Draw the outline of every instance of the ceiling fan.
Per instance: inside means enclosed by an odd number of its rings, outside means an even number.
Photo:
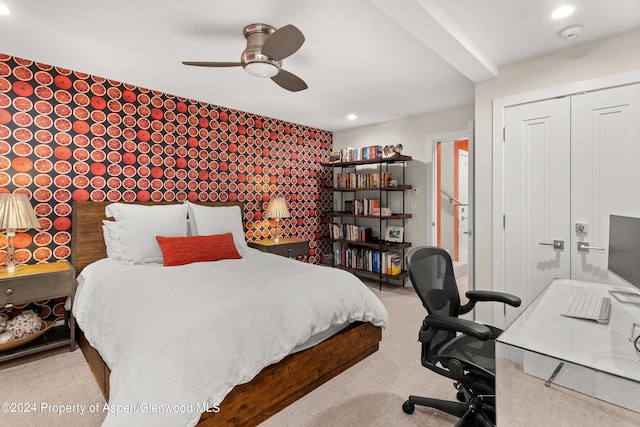
[[[282,60],[288,57],[297,51],[305,41],[305,37],[299,29],[293,25],[287,25],[278,29],[266,24],[258,23],[247,25],[242,32],[247,40],[247,45],[241,56],[240,62],[212,62],[182,61],[185,65],[209,67],[227,67],[242,66],[249,74],[259,77],[269,77],[277,84],[287,90],[295,92],[307,89],[307,84],[300,78],[292,73],[282,69]]]

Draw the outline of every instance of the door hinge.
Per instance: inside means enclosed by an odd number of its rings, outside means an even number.
[[[506,215],[503,214],[503,229],[506,229]]]
[[[506,142],[506,127],[503,127],[503,142]]]

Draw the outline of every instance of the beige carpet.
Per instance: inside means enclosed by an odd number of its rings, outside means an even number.
[[[417,407],[413,415],[407,415],[401,410],[402,403],[412,394],[455,400],[453,382],[422,367],[420,363],[420,345],[417,340],[418,330],[426,313],[413,289],[383,285],[383,291],[378,291],[377,285],[371,287],[381,300],[389,312],[389,325],[384,331],[379,351],[307,395],[260,425],[261,427],[304,426],[314,427],[337,426],[451,426],[455,424],[456,418],[431,409]]]
[[[69,352],[68,346],[47,352],[0,364],[0,404],[11,403],[10,410],[18,412],[7,412],[4,406],[0,411],[0,426],[22,427],[41,426],[61,427],[66,426],[99,426],[104,418],[102,410],[104,401],[91,372],[80,350]],[[100,410],[90,414],[88,407],[98,404]],[[86,408],[84,414],[79,414],[76,409],[83,404]]]
[[[455,418],[430,409],[417,407],[414,415],[405,415],[400,407],[409,394],[414,394],[453,399],[455,395],[452,382],[429,371],[420,365],[420,347],[417,341],[417,332],[425,313],[418,298],[411,289],[383,285],[383,290],[378,292],[377,285],[371,287],[386,306],[390,316],[389,325],[383,333],[383,339],[379,351],[317,389],[263,423],[260,427],[341,426],[453,426]],[[28,403],[37,405],[34,413],[0,413],[0,426],[17,426],[85,427],[98,426],[103,418],[102,407],[104,402],[80,351],[70,352],[60,349],[41,356],[35,355],[21,360],[0,364],[0,402]],[[71,405],[68,410],[84,405],[86,413],[56,413],[59,408],[52,405]],[[97,404],[99,412],[90,413],[88,409]]]

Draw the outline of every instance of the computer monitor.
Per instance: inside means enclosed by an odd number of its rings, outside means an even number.
[[[640,290],[640,218],[617,215],[610,215],[609,233],[608,262],[608,269],[615,274]]]

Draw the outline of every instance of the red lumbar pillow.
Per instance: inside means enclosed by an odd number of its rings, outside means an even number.
[[[196,262],[224,260],[225,259],[241,259],[234,242],[232,233],[211,235],[199,236],[171,237],[155,236],[161,248],[164,261],[164,266],[172,266],[183,265]]]

